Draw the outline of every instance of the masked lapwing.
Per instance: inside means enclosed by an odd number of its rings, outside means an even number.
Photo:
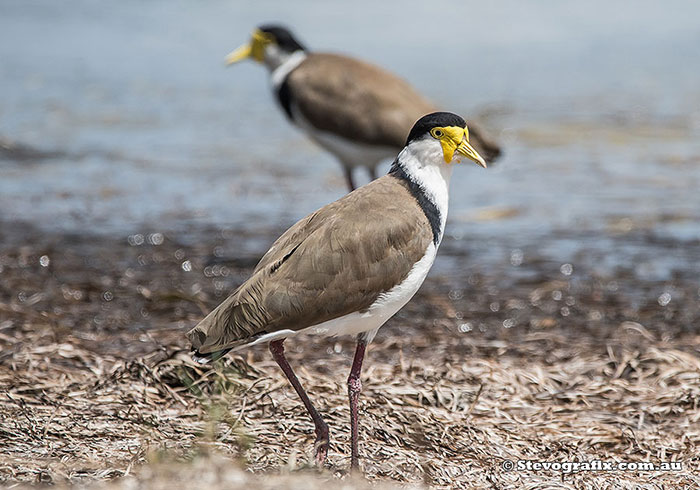
[[[416,122],[388,174],[325,206],[298,222],[276,240],[254,269],[253,275],[188,333],[197,361],[204,362],[220,357],[229,351],[264,342],[305,405],[315,425],[317,463],[322,464],[326,457],[329,443],[328,427],[308,397],[284,356],[283,340],[302,332],[329,336],[357,334],[357,346],[348,381],[351,422],[351,468],[358,467],[358,398],[361,387],[360,373],[366,347],[383,324],[410,300],[423,282],[432,265],[444,232],[448,206],[448,188],[454,162],[463,156],[486,168],[486,162],[471,145],[465,120],[453,113],[437,112],[425,116]]]
[[[267,24],[255,29],[250,41],[229,54],[226,58],[227,65],[250,59],[264,64],[269,70],[272,88],[281,108],[292,123],[303,130],[314,141],[338,158],[343,167],[349,190],[354,190],[353,169],[366,166],[373,181],[376,177],[376,168],[379,163],[393,157],[401,150],[413,123],[423,115],[438,110],[433,104],[402,79],[379,67],[357,59],[337,54],[309,52],[286,28]],[[471,141],[474,148],[489,162],[500,154],[499,146],[486,138],[483,132],[470,122]]]

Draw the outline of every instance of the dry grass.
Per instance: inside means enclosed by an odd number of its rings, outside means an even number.
[[[371,348],[383,361],[370,354],[362,399],[362,446],[365,474],[371,480],[421,483],[433,487],[501,487],[559,483],[581,488],[602,488],[612,482],[621,487],[644,483],[697,487],[700,434],[700,360],[672,345],[648,340],[638,349],[580,354],[549,364],[538,351],[536,338],[521,344],[518,355],[498,354],[506,349],[500,340],[471,345],[478,354],[456,358],[439,345],[424,345],[416,338],[420,355],[435,350],[436,356],[407,356],[404,341],[396,333],[381,337]],[[223,454],[257,473],[308,467],[313,435],[312,424],[273,362],[266,360],[249,363],[237,356],[211,370],[197,367],[174,345],[133,362],[100,356],[68,342],[42,346],[29,342],[0,370],[0,385],[8,388],[1,401],[2,475],[6,481],[69,481],[110,478],[131,473],[150,457],[165,452],[186,460],[200,461],[202,454]],[[348,416],[344,380],[347,355],[329,354],[297,371],[331,426],[332,442],[327,471],[343,476],[348,464]],[[500,467],[504,459],[560,461],[682,461],[685,469],[679,472],[606,473],[506,472]],[[638,328],[620,328],[620,339],[645,340]],[[317,340],[312,349],[322,351],[334,344]],[[350,354],[351,344],[341,343],[341,353]]]
[[[438,488],[697,488],[700,484],[700,336],[691,329],[672,330],[673,314],[692,322],[687,307],[672,311],[641,306],[637,323],[607,315],[592,322],[583,294],[567,319],[547,313],[547,300],[526,314],[529,323],[507,329],[460,332],[462,310],[478,322],[501,324],[502,318],[488,309],[493,298],[470,292],[448,297],[449,285],[435,276],[401,314],[380,331],[366,358],[361,401],[361,450],[365,477],[371,482],[408,484]],[[0,303],[0,481],[90,485],[102,488],[166,488],[205,483],[208,488],[319,488],[333,480],[357,489],[365,483],[349,479],[349,417],[345,382],[353,349],[351,340],[299,338],[287,342],[289,359],[331,428],[331,447],[327,467],[319,472],[310,466],[314,426],[263,346],[206,369],[190,362],[181,325],[164,325],[161,319],[182,315],[190,325],[215,298],[207,295],[186,299],[190,276],[177,276],[180,284],[173,308],[163,294],[151,302],[152,328],[146,331],[113,326],[98,328],[79,319],[107,307],[103,301],[76,303],[73,294],[55,293],[47,278],[31,288],[34,273],[15,276],[27,293],[22,301],[8,295]],[[610,472],[504,471],[503,460],[682,462],[683,470],[660,472]],[[544,279],[523,291],[493,292],[516,302],[536,304],[552,288],[567,290],[567,285]],[[599,308],[626,311],[625,306],[591,289]],[[133,272],[129,277],[156,295],[158,288]],[[110,272],[116,292],[132,286]],[[14,277],[6,259],[4,277]],[[196,268],[199,260],[194,252],[188,251]]]

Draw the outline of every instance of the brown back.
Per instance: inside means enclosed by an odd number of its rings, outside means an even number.
[[[336,54],[312,53],[289,75],[287,82],[295,102],[305,119],[316,128],[342,135],[348,139],[365,143],[400,148],[404,146],[408,134],[414,122],[425,114],[436,111],[434,106],[402,79],[379,67],[356,59]]]

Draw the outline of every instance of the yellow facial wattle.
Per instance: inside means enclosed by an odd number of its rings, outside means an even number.
[[[444,159],[446,163],[451,163],[453,159],[455,152],[461,155],[465,156],[486,169],[486,164],[484,160],[478,153],[469,143],[469,133],[467,127],[451,126],[446,127],[436,127],[431,130],[431,135],[440,141],[442,147]]]

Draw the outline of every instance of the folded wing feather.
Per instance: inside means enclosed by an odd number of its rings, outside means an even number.
[[[424,254],[432,239],[432,232],[427,219],[403,181],[387,175],[328,205],[298,222],[283,234],[263,257],[250,278],[187,334],[195,349],[205,354],[252,342],[262,334],[288,329],[296,331],[370,307],[380,294],[389,290],[405,278],[413,266]]]

